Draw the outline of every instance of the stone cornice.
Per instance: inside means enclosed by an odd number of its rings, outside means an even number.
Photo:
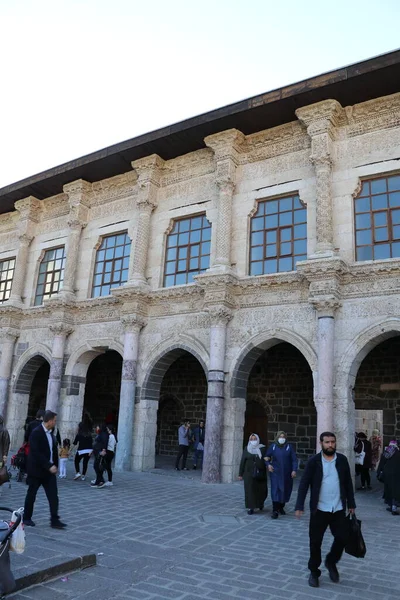
[[[297,266],[297,272],[309,281],[316,281],[333,277],[335,278],[340,277],[349,271],[349,265],[339,257],[331,257],[327,258],[317,258],[301,262]]]
[[[337,128],[340,118],[343,113],[343,109],[339,102],[333,99],[329,99],[314,104],[302,107],[296,110],[295,113],[297,117],[307,128],[308,134],[312,137],[328,131],[332,126]]]

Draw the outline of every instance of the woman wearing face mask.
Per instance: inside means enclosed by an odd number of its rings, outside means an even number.
[[[245,505],[248,510],[249,515],[253,514],[255,508],[263,510],[265,500],[268,494],[266,465],[265,458],[266,449],[264,445],[260,443],[259,436],[251,433],[247,447],[244,449],[239,470],[239,480],[244,480],[245,501]]]
[[[284,505],[289,502],[293,486],[293,480],[296,476],[298,465],[298,461],[294,450],[291,444],[287,443],[287,437],[285,432],[279,431],[274,442],[268,449],[266,453],[266,459],[270,461],[268,468],[270,473],[271,489],[271,494],[273,505],[273,512],[270,518],[277,519],[279,515],[285,515]]]

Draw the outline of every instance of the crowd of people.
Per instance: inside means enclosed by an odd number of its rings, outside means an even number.
[[[204,451],[205,433],[205,424],[204,420],[200,420],[198,425],[196,425],[192,430],[190,420],[182,420],[182,421],[178,429],[178,451],[175,463],[175,471],[187,470],[187,459],[190,446],[192,445],[193,449],[193,463],[192,468],[195,470],[202,467]],[[182,463],[180,462],[182,458]]]

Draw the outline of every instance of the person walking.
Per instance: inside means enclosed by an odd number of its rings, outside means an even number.
[[[398,460],[400,457],[400,452],[397,441],[396,439],[392,439],[382,454],[377,471],[377,476],[378,480],[384,483],[383,499],[388,506],[387,510],[391,512],[393,516],[398,516],[397,508],[400,504],[400,473],[398,473]],[[395,457],[397,457],[393,464],[392,462]],[[396,474],[398,478],[396,479]],[[396,496],[398,497],[396,501]]]
[[[251,434],[246,448],[244,449],[239,469],[239,480],[244,480],[245,506],[249,515],[253,514],[255,509],[263,510],[265,501],[268,495],[267,472],[265,459],[266,449],[264,445],[260,444],[260,440],[258,434]]]
[[[108,477],[108,481],[105,484],[105,486],[113,486],[112,460],[114,459],[117,442],[113,425],[108,425],[107,428],[108,436],[109,434],[106,455],[106,468]]]
[[[70,440],[67,438],[62,441],[62,446],[59,451],[59,478],[66,478],[67,475],[66,470],[68,459],[70,455]]]
[[[372,450],[371,463],[372,464],[371,469],[376,470],[378,464],[380,459],[380,450],[382,446],[382,440],[379,434],[379,429],[372,429],[372,435],[370,439],[371,446]]]
[[[357,470],[356,469],[357,474],[360,474],[361,480],[361,486],[357,490],[363,491],[372,489],[371,485],[370,470],[372,466],[372,448],[371,443],[364,432],[359,432],[357,435],[355,444],[354,449],[355,453],[360,455],[360,459],[362,462],[356,464]]]
[[[104,425],[100,428],[96,428],[98,432],[93,446],[93,452],[95,457],[94,464],[94,468],[96,475],[96,479],[91,482],[91,487],[97,488],[101,488],[105,486],[105,483],[103,475],[104,471],[103,464],[104,464],[102,459],[106,456],[106,453],[108,445],[108,434],[106,425]]]
[[[184,421],[178,429],[178,442],[179,446],[175,464],[175,470],[180,471],[179,464],[182,456],[182,470],[187,470],[186,466],[186,462],[189,448],[190,430],[190,421]]]
[[[204,450],[205,432],[205,425],[203,420],[201,420],[198,426],[195,427],[193,431],[193,440],[194,444],[193,448],[194,452],[193,457],[193,469],[196,470],[198,463],[200,467],[202,467]]]
[[[293,487],[293,480],[296,476],[298,468],[298,462],[296,454],[291,444],[287,443],[287,437],[285,432],[281,431],[277,433],[274,443],[270,445],[266,453],[266,458],[269,459],[268,470],[270,474],[271,490],[271,495],[273,507],[271,518],[276,519],[281,515],[285,515],[284,505],[289,502]]]
[[[56,475],[58,468],[58,458],[57,443],[52,433],[56,424],[57,414],[51,411],[46,411],[43,418],[43,423],[34,429],[31,433],[29,438],[30,448],[27,469],[28,478],[27,482],[29,486],[25,500],[24,513],[23,519],[25,526],[36,526],[32,518],[34,505],[38,489],[42,486],[44,489],[49,503],[50,511],[50,527],[58,529],[64,529],[67,525],[61,521],[58,512],[59,504]]]
[[[295,510],[296,518],[303,516],[305,499],[309,488],[311,489],[310,496],[310,516],[309,533],[310,555],[308,566],[310,573],[308,582],[311,587],[319,587],[321,556],[321,546],[326,529],[329,526],[334,539],[332,546],[325,560],[325,565],[328,570],[331,582],[339,583],[339,574],[336,566],[342,555],[347,539],[346,516],[346,506],[350,513],[354,513],[356,508],[350,467],[346,456],[336,452],[336,435],[331,432],[323,432],[320,436],[321,452],[310,458],[307,463],[299,486]]]
[[[75,455],[74,464],[76,473],[74,477],[74,481],[80,479],[84,481],[86,477],[88,463],[93,450],[93,443],[91,429],[89,426],[88,421],[84,419],[78,426],[78,431],[73,442],[73,445],[77,445],[77,450]],[[80,464],[83,459],[82,473],[80,470]]]

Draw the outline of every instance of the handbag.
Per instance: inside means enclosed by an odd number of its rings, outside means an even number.
[[[253,469],[252,478],[257,481],[266,481],[266,473],[265,469],[259,468],[257,465],[256,460],[257,459],[253,458]]]
[[[347,533],[347,542],[345,546],[345,552],[357,558],[364,558],[366,553],[366,546],[361,530],[361,521],[357,519],[355,514],[349,514],[346,518],[348,530]]]
[[[0,486],[4,484],[5,483],[9,482],[10,478],[8,470],[6,465],[4,463],[0,468]]]
[[[364,450],[364,444],[362,441],[362,448],[361,452],[355,454],[355,464],[362,465],[364,464],[365,454],[366,454]]]

